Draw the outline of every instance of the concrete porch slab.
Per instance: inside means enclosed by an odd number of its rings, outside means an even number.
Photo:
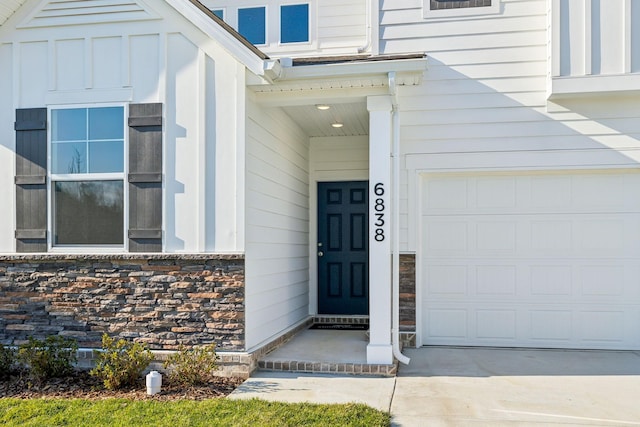
[[[393,376],[397,371],[397,365],[367,365],[366,360],[366,351],[368,340],[365,331],[307,329],[297,334],[290,340],[258,361],[258,368],[262,370],[307,373],[322,373]]]

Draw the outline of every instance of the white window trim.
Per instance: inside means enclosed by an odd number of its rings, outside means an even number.
[[[499,14],[501,11],[501,0],[492,0],[491,6],[457,8],[433,10],[430,9],[430,0],[422,0],[423,4],[423,19],[444,18],[451,18],[469,16],[475,16],[495,14]]]
[[[129,196],[127,179],[129,162],[128,155],[128,130],[127,119],[129,115],[128,103],[105,103],[103,104],[75,104],[47,105],[47,162],[47,178],[46,182],[47,200],[47,242],[48,252],[59,253],[128,253],[128,240],[127,231],[129,227]],[[73,174],[52,174],[52,161],[51,136],[52,110],[87,108],[85,109],[109,107],[123,107],[123,125],[124,147],[123,159],[124,163],[123,172],[119,173]],[[98,246],[80,245],[53,245],[53,212],[54,204],[53,183],[57,181],[82,181],[114,180],[123,180],[123,245],[102,245]]]
[[[314,12],[310,1],[292,1],[290,2],[284,1],[279,3],[277,9],[277,17],[275,21],[277,32],[277,42],[279,47],[296,46],[311,46],[313,38],[312,22],[315,22],[312,19]],[[281,22],[282,20],[282,6],[295,6],[298,5],[308,5],[308,35],[307,33],[308,40],[299,42],[282,42]]]
[[[238,10],[247,8],[258,7],[265,7],[266,11],[265,15],[266,21],[265,26],[266,30],[265,45],[255,45],[266,51],[276,52],[283,51],[292,50],[304,52],[316,49],[318,45],[317,12],[317,0],[281,0],[269,5],[265,5],[263,0],[236,0],[233,5],[225,4],[224,8],[208,5],[210,9],[224,9],[224,21],[238,32]],[[298,4],[307,4],[309,7],[309,41],[303,42],[281,43],[280,26],[281,22],[280,7],[288,5],[295,5]]]
[[[270,24],[269,26],[270,18],[270,9],[271,9],[268,5],[260,3],[262,4],[248,5],[239,6],[235,10],[235,16],[236,24],[234,28],[239,32],[239,11],[245,9],[265,8],[265,33],[264,35],[265,39],[265,44],[255,44],[255,46],[260,47],[268,46],[270,43]]]

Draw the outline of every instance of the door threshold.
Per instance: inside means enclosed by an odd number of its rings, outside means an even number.
[[[328,324],[335,324],[358,325],[369,325],[369,315],[315,315],[313,318],[313,324],[317,325]]]

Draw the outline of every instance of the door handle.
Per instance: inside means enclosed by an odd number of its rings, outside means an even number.
[[[321,257],[325,254],[321,251],[318,252],[318,257]]]

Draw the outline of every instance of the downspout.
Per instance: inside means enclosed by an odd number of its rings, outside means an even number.
[[[370,49],[372,40],[372,15],[371,8],[372,10],[371,1],[373,0],[366,0],[366,23],[365,27],[366,35],[366,43],[362,46],[357,48],[357,53],[365,53]]]
[[[400,136],[399,115],[396,91],[395,72],[388,72],[389,90],[392,100],[392,207],[392,230],[391,234],[392,238],[392,348],[394,357],[403,364],[409,364],[410,358],[401,353],[400,346],[400,314],[399,291],[400,287],[399,268],[399,234],[400,230],[399,221],[399,215],[400,199],[399,195],[400,167]]]

